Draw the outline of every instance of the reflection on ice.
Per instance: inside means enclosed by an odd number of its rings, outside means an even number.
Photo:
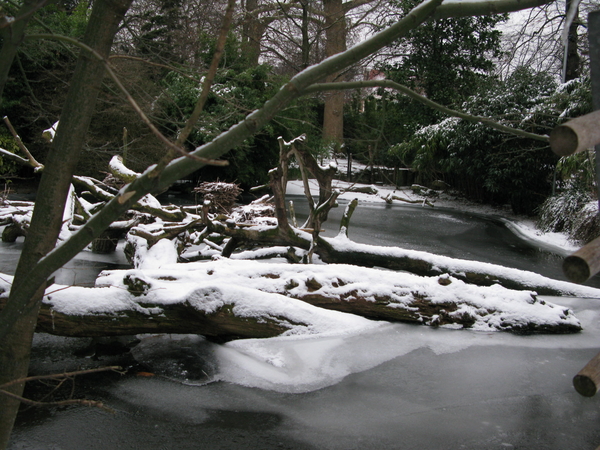
[[[215,411],[219,412],[219,420],[228,420],[228,434],[242,418],[277,418],[272,433],[289,442],[302,442],[299,446],[289,448],[341,450],[373,448],[407,449],[488,450],[517,448],[536,449],[557,448],[564,450],[594,448],[600,439],[595,427],[600,417],[597,399],[582,398],[572,389],[571,378],[596,351],[600,341],[600,302],[582,299],[559,299],[581,318],[585,331],[572,335],[542,335],[522,336],[498,332],[439,329],[401,324],[386,324],[344,336],[292,337],[236,341],[224,345],[210,344],[218,368],[216,377],[226,382],[201,386],[167,385],[159,379],[131,379],[114,386],[113,395],[160,418],[208,427],[214,422]]]

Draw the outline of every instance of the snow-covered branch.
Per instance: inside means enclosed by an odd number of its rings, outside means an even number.
[[[385,88],[395,90],[431,108],[453,117],[457,117],[472,122],[481,123],[502,132],[507,133],[521,137],[545,142],[549,142],[549,137],[546,135],[540,135],[504,125],[492,119],[480,116],[473,115],[463,112],[451,109],[429,99],[398,83],[388,80],[366,80],[365,81],[334,83],[321,83],[313,85],[305,91],[307,94],[331,90],[344,90],[370,88]]]

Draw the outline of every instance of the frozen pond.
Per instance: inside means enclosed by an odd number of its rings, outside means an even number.
[[[125,356],[74,357],[84,352],[88,340],[37,336],[32,371],[59,371],[117,363],[133,367],[127,375],[107,374],[82,377],[76,382],[75,394],[102,401],[115,410],[115,414],[80,407],[32,411],[20,415],[11,443],[10,449],[271,449],[529,449],[594,449],[600,445],[600,398],[582,398],[572,387],[572,377],[600,350],[600,299],[552,298],[554,302],[572,308],[585,329],[577,335],[527,336],[430,328],[410,325],[381,323],[379,327],[354,335],[296,339],[282,338],[237,341],[221,346],[193,336],[146,337]],[[514,236],[502,223],[449,210],[374,205],[357,209],[350,227],[350,237],[362,243],[397,245],[461,258],[486,261],[560,278],[560,258]],[[0,250],[3,256],[19,248],[4,246]],[[343,210],[339,207],[330,218],[336,223]],[[103,262],[118,265],[123,261],[113,260]]]

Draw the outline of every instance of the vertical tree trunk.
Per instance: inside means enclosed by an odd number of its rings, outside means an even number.
[[[346,29],[345,12],[343,7],[342,0],[323,0],[324,7],[326,30],[326,56],[329,57],[346,50]],[[343,143],[343,123],[344,91],[335,91],[326,94],[324,108],[323,135],[324,139],[332,141],[339,146]],[[326,82],[337,81],[344,81],[343,76],[339,71],[327,77]]]
[[[0,50],[0,99],[1,99],[11,66],[19,46],[23,40],[25,29],[35,10],[41,6],[41,3],[36,0],[26,0],[18,11],[17,16],[18,20],[11,25],[1,29],[2,43],[2,47]]]
[[[306,68],[310,65],[310,51],[309,28],[308,1],[309,0],[300,1],[302,8],[302,20],[301,25],[302,41],[302,45],[301,49],[302,57],[301,68],[302,70]]]
[[[246,57],[248,65],[251,67],[255,66],[259,64],[260,50],[260,45],[263,34],[265,30],[265,25],[261,22],[259,17],[254,13],[258,6],[258,0],[246,0],[245,4],[243,24],[242,39],[241,46],[243,55]]]
[[[75,70],[54,142],[41,179],[31,224],[17,268],[7,307],[0,313],[0,325],[10,331],[0,345],[0,384],[27,376],[31,344],[42,296],[45,286],[39,286],[36,295],[31,298],[19,298],[19,286],[27,284],[30,270],[41,258],[54,248],[62,223],[64,208],[71,180],[95,107],[97,95],[100,90],[105,69],[102,62],[86,52],[82,51]],[[132,0],[97,0],[94,5],[87,28],[84,42],[106,58],[109,54],[114,35]],[[6,447],[18,408],[19,402],[0,395],[0,449]],[[23,384],[10,386],[9,391],[19,396],[23,389]]]
[[[577,31],[579,23],[579,15],[578,10],[569,27],[568,34],[566,53],[564,80],[562,81],[566,82],[578,78],[580,75],[580,57],[578,53],[578,38]],[[571,0],[566,0],[566,12],[567,14],[571,5]]]

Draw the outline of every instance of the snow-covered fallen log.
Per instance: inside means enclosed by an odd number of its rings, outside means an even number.
[[[403,273],[345,265],[294,265],[279,263],[261,263],[221,258],[215,261],[183,264],[168,264],[152,270],[131,269],[102,272],[93,288],[50,286],[47,291],[38,323],[38,330],[54,334],[72,336],[98,336],[149,333],[194,333],[220,340],[267,337],[285,334],[312,334],[334,329],[343,330],[349,326],[367,326],[373,319],[489,331],[566,333],[581,331],[581,325],[569,309],[540,300],[533,292],[509,290],[498,285],[486,287],[470,285],[449,276],[423,277]],[[2,289],[9,290],[9,283],[3,282]],[[7,299],[5,291],[0,301]]]
[[[409,272],[416,275],[432,277],[446,274],[470,284],[481,286],[492,286],[498,284],[506,288],[533,291],[540,295],[600,298],[600,290],[563,281],[551,279],[535,273],[484,262],[466,260],[437,255],[428,252],[392,247],[356,243],[341,233],[336,238],[318,237],[314,252],[326,264],[349,264],[366,267],[378,267],[392,270]],[[222,223],[215,221],[209,223],[209,229],[216,232],[236,239],[239,244],[245,243],[257,245],[292,246],[307,250],[311,248],[312,238],[309,234],[299,229],[290,227],[228,227]]]
[[[281,335],[315,334],[338,330],[347,330],[375,327],[377,323],[355,315],[322,309],[301,301],[278,294],[264,292],[251,288],[225,283],[206,284],[195,281],[193,275],[177,279],[170,274],[160,275],[162,270],[154,272],[157,278],[144,294],[135,293],[133,274],[141,271],[117,271],[99,279],[98,288],[55,286],[48,287],[38,319],[37,331],[66,336],[112,336],[151,333],[198,334],[220,341],[226,341],[238,338],[263,338]],[[5,306],[12,276],[0,275],[0,308]],[[114,277],[120,279],[118,283],[107,282]]]

